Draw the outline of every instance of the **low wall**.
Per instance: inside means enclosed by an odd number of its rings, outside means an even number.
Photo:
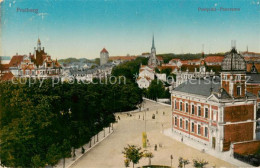
[[[233,144],[233,149],[234,153],[237,153],[243,155],[255,154],[259,149],[260,147],[260,140],[255,140],[251,141],[248,141],[236,143]]]

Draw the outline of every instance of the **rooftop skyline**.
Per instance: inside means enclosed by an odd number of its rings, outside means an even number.
[[[17,2],[16,1],[4,0],[1,4],[1,42],[0,55],[12,56],[16,54],[27,54],[33,51],[39,37],[43,46],[48,54],[55,58],[61,59],[71,57],[92,59],[98,57],[101,50],[105,47],[111,56],[124,55],[138,55],[144,52],[150,52],[153,34],[155,39],[155,45],[157,54],[164,53],[198,53],[202,51],[203,44],[205,53],[225,52],[230,50],[231,46],[231,40],[236,40],[236,46],[239,51],[244,51],[248,48],[249,51],[260,52],[260,0],[245,0],[233,1],[215,0],[209,1],[203,0],[151,1],[146,0],[136,1],[100,1],[102,0],[75,1],[72,3],[69,1],[37,1],[29,0]],[[224,8],[235,8],[240,11],[224,11]],[[209,10],[216,9],[216,11],[205,11],[205,7]]]

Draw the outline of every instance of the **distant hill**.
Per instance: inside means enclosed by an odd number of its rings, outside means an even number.
[[[165,54],[157,54],[157,56],[161,56],[163,58],[164,62],[164,63],[168,63],[170,60],[175,58],[178,59],[185,60],[200,59],[202,57],[202,53],[198,53],[194,54],[190,53],[182,54],[178,54],[169,53]],[[221,55],[225,55],[225,53],[215,53],[213,54],[205,54],[205,58],[207,56]]]
[[[68,58],[66,59],[59,59],[58,62],[62,64],[65,63],[67,64],[72,63],[78,63],[76,62],[80,63],[78,62],[85,63],[92,63],[95,61],[84,58],[78,58],[80,59],[74,58]]]

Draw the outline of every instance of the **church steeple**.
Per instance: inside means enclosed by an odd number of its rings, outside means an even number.
[[[156,50],[154,42],[154,34],[153,37],[152,42],[151,53],[155,53],[156,55]]]
[[[41,42],[39,38],[38,37],[37,45],[37,49],[40,53],[41,49]]]

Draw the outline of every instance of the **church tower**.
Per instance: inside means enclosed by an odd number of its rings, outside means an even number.
[[[156,56],[156,50],[154,40],[154,35],[152,41],[151,53],[148,61],[148,65],[154,68],[160,65],[160,62]]]
[[[246,95],[246,63],[242,55],[239,54],[236,49],[233,45],[232,48],[230,52],[226,55],[222,62],[221,69],[221,87],[225,89],[230,95],[233,98],[244,98]]]
[[[35,50],[34,52],[35,56],[35,63],[37,66],[38,67],[42,65],[44,60],[44,55],[47,55],[47,53],[45,53],[44,48],[45,47],[41,48],[41,42],[39,38],[38,37],[37,46],[37,50],[34,46]]]

